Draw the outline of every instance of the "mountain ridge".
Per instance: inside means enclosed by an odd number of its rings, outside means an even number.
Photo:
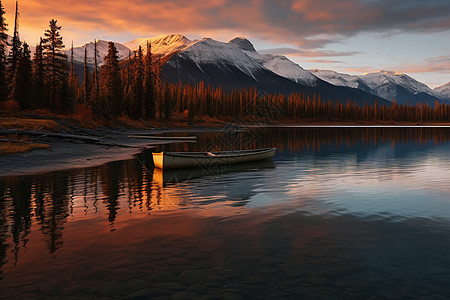
[[[319,93],[335,101],[339,98],[343,102],[349,96],[358,97],[359,102],[374,103],[374,98],[378,98],[382,102],[386,99],[390,103],[394,99],[399,103],[413,105],[421,101],[431,104],[437,99],[441,102],[448,103],[449,96],[437,89],[433,90],[424,84],[405,74],[393,71],[383,70],[376,72],[359,75],[349,75],[330,70],[304,69],[298,64],[281,55],[265,54],[260,54],[249,40],[241,36],[232,39],[227,42],[222,42],[207,38],[199,40],[191,40],[181,34],[169,34],[153,37],[136,39],[126,43],[115,43],[119,51],[119,59],[125,59],[140,46],[146,53],[147,41],[151,42],[151,50],[153,55],[160,58],[163,64],[163,73],[170,82],[184,82],[194,84],[200,81],[216,86],[221,85],[229,89],[255,87],[266,93],[275,93],[282,92],[286,93],[297,92],[310,94]],[[93,46],[92,42],[74,49],[74,59],[80,63],[84,62],[84,47],[88,47],[88,63],[93,64],[93,54],[89,55]],[[99,65],[101,65],[107,48],[99,47]],[[70,59],[71,49],[65,51]],[[99,44],[108,44],[105,40]]]
[[[373,94],[384,98],[390,101],[396,100],[397,103],[404,104],[408,103],[414,105],[420,102],[426,102],[433,105],[436,99],[442,103],[450,103],[450,100],[440,93],[433,90],[423,83],[420,82],[406,74],[393,71],[380,70],[376,72],[365,73],[361,75],[351,75],[329,70],[310,69],[316,76],[334,85],[344,86],[362,89]]]
[[[441,86],[436,87],[434,90],[435,91],[449,98],[450,100],[450,82],[447,83]]]

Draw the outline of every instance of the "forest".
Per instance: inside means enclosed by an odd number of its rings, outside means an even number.
[[[68,58],[64,51],[65,47],[57,20],[52,19],[36,47],[32,58],[29,44],[21,41],[18,30],[19,15],[17,1],[13,30],[12,41],[8,41],[8,26],[5,22],[5,10],[0,0],[0,113],[7,114],[12,112],[42,110],[54,113],[69,114],[80,108],[106,120],[116,121],[120,116],[136,120],[170,120],[175,117],[192,123],[206,117],[211,117],[224,120],[237,119],[244,121],[254,120],[263,121],[371,121],[450,122],[450,106],[436,102],[433,108],[427,104],[408,105],[398,105],[395,101],[390,105],[358,105],[350,99],[334,102],[321,98],[319,94],[311,96],[299,93],[283,94],[263,94],[252,88],[224,92],[220,87],[207,86],[201,81],[195,86],[181,83],[175,84],[166,82],[162,75],[162,64],[160,58],[152,55],[150,42],[145,50],[140,47],[125,60],[119,61],[116,48],[113,42],[109,42],[108,51],[102,66],[98,65],[98,52],[95,46],[93,71],[88,66],[88,57],[85,51],[83,78],[78,78],[74,69],[73,50]]]

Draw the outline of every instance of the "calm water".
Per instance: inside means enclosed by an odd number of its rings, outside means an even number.
[[[214,150],[240,148],[278,147],[274,160],[210,170],[191,170],[164,172],[153,169],[151,153],[144,153],[135,159],[89,168],[27,176],[0,178],[0,298],[11,299],[209,299],[446,299],[450,298],[450,157],[450,128],[315,128],[265,129],[255,128],[250,131],[232,134],[214,133],[199,134],[199,142],[165,146],[164,150]]]

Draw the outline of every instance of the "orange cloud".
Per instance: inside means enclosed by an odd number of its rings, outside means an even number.
[[[214,0],[207,1],[199,0],[184,1],[180,0],[140,0],[132,1],[118,0],[112,1],[100,0],[96,1],[88,0],[69,1],[53,0],[21,0],[19,3],[21,16],[20,23],[21,35],[35,43],[47,27],[50,19],[57,19],[63,27],[63,35],[68,39],[73,39],[85,42],[94,38],[120,38],[122,42],[129,36],[128,41],[135,37],[178,32],[186,34],[193,33],[214,36],[230,32],[238,32],[261,39],[313,48],[319,47],[347,36],[352,36],[362,32],[399,31],[413,31],[436,32],[450,29],[448,14],[450,3],[445,0],[430,0],[425,2],[380,0],[374,1],[348,0],[337,1],[315,0]],[[8,1],[5,5],[8,23],[13,25],[14,1]]]
[[[388,68],[395,70],[402,73],[413,74],[438,73],[444,74],[450,74],[450,55],[441,56],[429,58],[424,60],[423,63],[419,64],[411,63],[413,64],[403,64],[393,65]],[[341,72],[357,73],[362,74],[360,73],[373,72],[379,70],[373,67],[365,66],[357,66],[359,67],[345,68],[341,68]]]

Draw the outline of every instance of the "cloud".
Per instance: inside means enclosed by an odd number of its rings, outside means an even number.
[[[439,72],[445,79],[450,73],[450,55],[446,55],[442,56],[433,57],[426,59],[421,63],[398,64],[389,66],[389,70],[390,69],[396,72],[404,73],[409,74],[424,74],[434,75]],[[335,67],[339,72],[355,74],[361,74],[369,72],[375,72],[379,70],[371,66],[362,66],[355,66],[349,67],[341,66]]]
[[[450,74],[450,55],[444,55],[446,56],[441,56],[429,58],[425,60],[422,64],[412,64],[400,65],[397,69],[402,71],[400,72],[411,73],[434,73],[436,72]]]
[[[352,56],[360,53],[361,52],[353,51],[349,52],[345,51],[322,50],[306,50],[295,48],[275,48],[271,49],[258,50],[258,52],[262,54],[286,55],[290,56],[307,57],[331,57],[348,56]]]
[[[320,59],[306,59],[305,62],[315,63],[324,64],[341,64],[345,62],[337,60]]]
[[[53,18],[57,19],[65,31],[67,36],[84,31],[89,40],[96,34],[102,36],[123,36],[127,34],[135,36],[148,36],[163,33],[193,33],[213,36],[228,33],[239,32],[248,36],[279,43],[291,44],[304,48],[316,49],[333,42],[365,32],[438,32],[450,30],[450,2],[446,0],[400,0],[396,1],[386,0],[342,0],[338,1],[318,0],[187,0],[138,0],[132,1],[118,0],[112,1],[100,0],[96,1],[88,0],[69,1],[53,0],[23,0],[19,2],[21,17],[21,30],[35,34],[42,33],[48,26],[48,21]],[[14,1],[8,1],[6,5],[8,24],[13,24]]]

